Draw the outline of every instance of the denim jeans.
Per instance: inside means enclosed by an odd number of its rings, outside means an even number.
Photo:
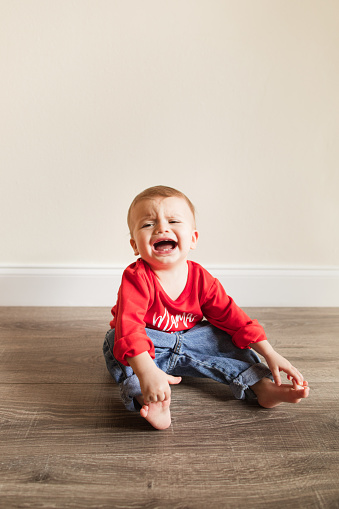
[[[249,387],[265,377],[272,378],[271,373],[267,366],[261,362],[256,353],[250,349],[240,349],[233,344],[230,336],[223,331],[213,326],[208,321],[203,321],[189,330],[171,333],[146,328],[147,335],[152,341],[155,347],[155,364],[165,372],[174,376],[206,377],[228,385],[236,399],[255,399],[256,395]],[[111,375],[119,386],[122,400],[127,409],[133,411],[137,410],[138,406],[135,402],[135,397],[141,395],[139,380],[130,366],[124,366],[115,359],[113,352],[115,329],[107,331],[103,347],[107,368]]]

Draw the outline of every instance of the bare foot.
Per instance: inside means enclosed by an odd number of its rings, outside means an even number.
[[[142,401],[138,401],[143,405],[140,411],[140,415],[144,418],[155,428],[161,430],[166,429],[170,426],[171,422],[170,405],[170,399],[166,400],[157,402],[152,402],[146,405]]]
[[[306,381],[303,386],[298,386],[293,379],[293,385],[289,384],[283,384],[279,386],[267,378],[264,378],[251,387],[257,396],[259,405],[265,408],[272,408],[285,402],[290,403],[299,403],[302,398],[307,398],[309,394],[309,388]]]

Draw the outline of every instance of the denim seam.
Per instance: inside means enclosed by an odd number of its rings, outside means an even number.
[[[109,359],[110,363],[114,366],[116,366],[120,367],[122,375],[123,375],[123,381],[120,383],[122,383],[129,378],[126,374],[125,369],[124,371],[123,367],[117,360],[114,356],[109,343],[107,339],[105,337],[104,344],[104,348],[106,345],[107,351],[104,351],[104,357]]]
[[[177,363],[177,361],[179,357],[181,346],[183,338],[180,332],[179,332],[175,335],[177,335],[177,340],[174,349],[174,351],[170,359],[168,367],[168,372],[171,372],[174,368]]]

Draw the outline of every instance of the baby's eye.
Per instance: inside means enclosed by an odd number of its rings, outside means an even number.
[[[153,226],[153,223],[146,223],[140,228],[147,228]]]
[[[181,221],[175,220],[170,220],[169,223],[178,223]]]

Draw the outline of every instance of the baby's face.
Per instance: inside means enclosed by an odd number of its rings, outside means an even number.
[[[136,256],[141,256],[154,270],[159,269],[169,268],[181,263],[186,263],[188,254],[191,249],[195,249],[198,237],[198,233],[195,227],[195,222],[193,214],[185,200],[179,197],[169,197],[167,198],[160,197],[153,199],[146,199],[139,202],[134,206],[131,212],[131,239],[130,241]]]

